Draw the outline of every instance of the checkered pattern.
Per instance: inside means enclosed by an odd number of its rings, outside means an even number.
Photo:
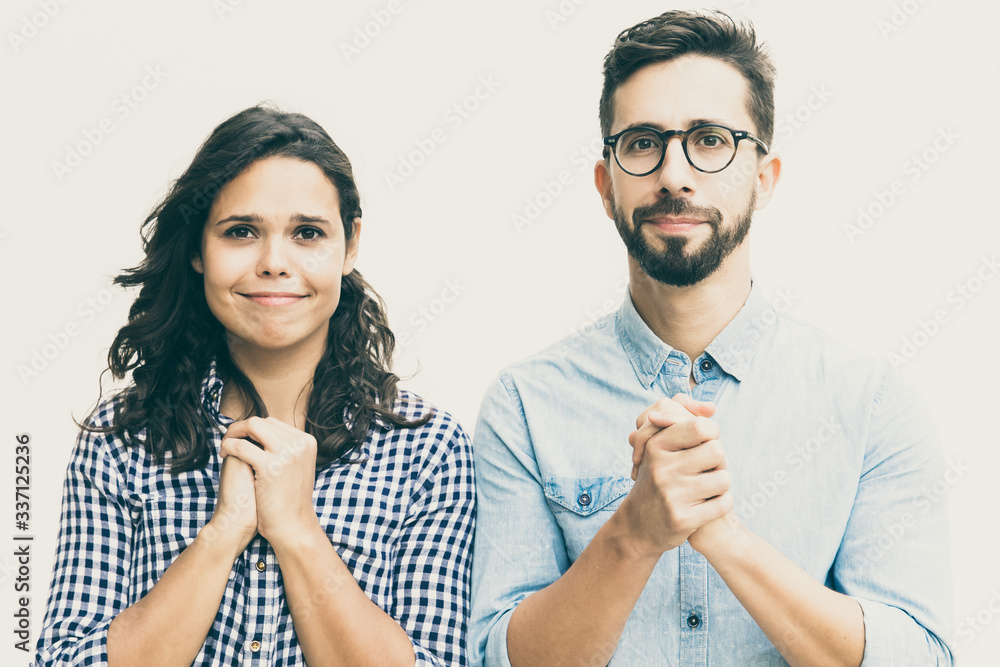
[[[331,541],[365,593],[404,628],[412,640],[418,665],[466,665],[465,636],[469,605],[469,573],[475,497],[470,441],[450,415],[438,409],[427,425],[409,430],[376,421],[359,453],[360,463],[331,464],[318,472],[313,496],[317,514]],[[213,515],[219,478],[219,460],[217,455],[202,469],[171,476],[166,465],[157,465],[143,448],[126,448],[118,437],[83,432],[69,465],[64,491],[59,542],[47,611],[38,645],[37,665],[105,665],[107,630],[114,616],[144,596]],[[305,665],[284,593],[280,566],[270,545],[258,534],[236,560],[218,614],[194,665]],[[228,419],[218,413],[222,384],[213,365],[202,387],[204,404],[216,422],[211,432],[216,454]],[[402,390],[395,410],[408,418],[418,417],[431,407],[416,395]],[[96,422],[107,426],[113,417],[116,398],[101,405]],[[259,652],[250,651],[251,641],[261,642]]]

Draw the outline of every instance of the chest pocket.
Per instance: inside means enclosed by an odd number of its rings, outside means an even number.
[[[596,477],[550,477],[545,480],[544,491],[548,505],[561,529],[568,557],[574,561],[623,500],[633,485],[632,479],[615,476]]]
[[[149,496],[143,504],[141,516],[135,528],[133,543],[132,566],[129,598],[133,602],[141,598],[160,579],[167,568],[194,539],[211,518],[214,512],[214,500],[206,497],[182,498],[175,496]]]

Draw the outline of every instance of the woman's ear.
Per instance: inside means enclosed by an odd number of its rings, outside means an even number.
[[[195,255],[191,260],[191,264],[193,268],[196,272],[200,274],[204,274],[204,269],[202,260],[200,255]]]
[[[345,255],[345,259],[342,274],[346,276],[352,271],[357,260],[359,250],[361,230],[361,218],[359,217],[354,219],[353,224],[353,234],[351,239],[347,243]]]

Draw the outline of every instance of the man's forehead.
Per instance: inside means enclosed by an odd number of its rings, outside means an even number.
[[[684,56],[673,60],[653,63],[640,68],[618,87],[615,94],[613,132],[642,121],[665,127],[689,126],[697,119],[713,119],[743,125],[751,122],[747,109],[748,83],[736,67],[718,59],[701,56]]]

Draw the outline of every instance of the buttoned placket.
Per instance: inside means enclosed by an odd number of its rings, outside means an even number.
[[[280,606],[280,598],[278,594],[278,570],[273,550],[265,539],[257,533],[234,564],[234,570],[245,572],[245,578],[248,583],[246,594],[245,633],[243,640],[243,650],[240,654],[240,664],[256,666],[271,663],[271,651],[275,645]],[[210,408],[214,415],[219,428],[217,447],[221,447],[221,439],[232,420],[218,412],[222,385],[217,385],[209,391]]]
[[[678,570],[680,603],[676,620],[680,628],[680,664],[684,666],[708,666],[708,561],[686,542],[678,547]],[[673,349],[669,354],[656,380],[658,387],[668,396],[684,393],[700,401],[713,401],[721,385],[723,377],[718,365],[706,352],[692,365],[686,354]],[[692,390],[689,378],[693,375],[697,383]]]
[[[270,664],[271,650],[274,646],[277,629],[276,624],[280,611],[280,598],[278,594],[278,570],[273,552],[268,542],[258,534],[251,541],[238,562],[238,567],[246,572],[246,579],[249,583],[247,592],[246,633],[241,664],[248,665]]]

